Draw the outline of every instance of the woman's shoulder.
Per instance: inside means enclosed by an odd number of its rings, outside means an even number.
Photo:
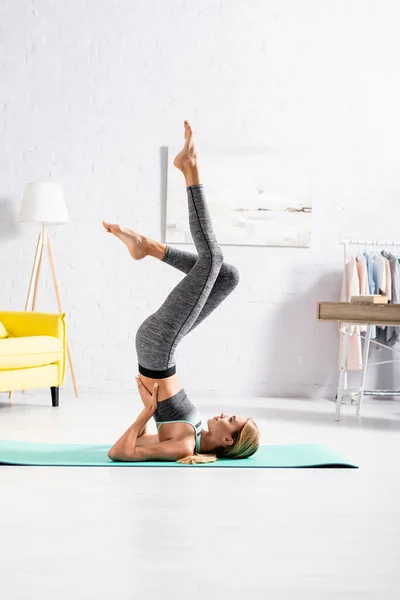
[[[168,454],[174,457],[175,460],[179,460],[195,454],[195,444],[192,436],[186,435],[178,439],[174,438],[168,440],[160,445],[165,445],[166,451],[168,448]]]
[[[195,454],[196,450],[196,441],[194,435],[193,426],[189,423],[180,423],[180,433],[175,436],[171,439],[176,445],[184,454],[184,456],[191,456]],[[186,425],[186,427],[181,427],[184,426]]]

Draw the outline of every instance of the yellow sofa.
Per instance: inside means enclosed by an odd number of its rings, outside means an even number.
[[[0,311],[0,392],[38,388],[51,388],[52,406],[59,406],[59,388],[64,381],[66,368],[67,343],[65,314],[55,314],[35,312]]]

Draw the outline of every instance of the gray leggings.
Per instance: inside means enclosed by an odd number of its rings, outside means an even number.
[[[136,335],[136,348],[139,372],[146,376],[154,378],[164,378],[172,375],[177,371],[174,355],[177,346],[181,339],[201,322],[230,294],[239,282],[239,275],[235,266],[223,262],[223,255],[215,235],[204,192],[203,183],[187,187],[190,231],[197,251],[197,255],[168,246],[162,260],[187,274],[170,293],[160,308],[141,324]]]

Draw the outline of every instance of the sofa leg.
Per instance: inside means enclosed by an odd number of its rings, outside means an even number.
[[[58,407],[59,405],[59,387],[51,387],[52,406],[54,407]]]

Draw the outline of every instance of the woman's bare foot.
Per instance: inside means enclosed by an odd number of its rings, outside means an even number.
[[[184,173],[188,170],[190,170],[197,167],[197,150],[195,142],[194,134],[190,125],[186,119],[184,122],[184,132],[185,142],[184,146],[182,150],[176,157],[173,164],[180,170]]]
[[[146,243],[146,238],[128,228],[122,228],[117,224],[111,224],[103,221],[102,224],[106,231],[113,234],[125,243],[131,255],[135,260],[139,260],[147,256]]]

